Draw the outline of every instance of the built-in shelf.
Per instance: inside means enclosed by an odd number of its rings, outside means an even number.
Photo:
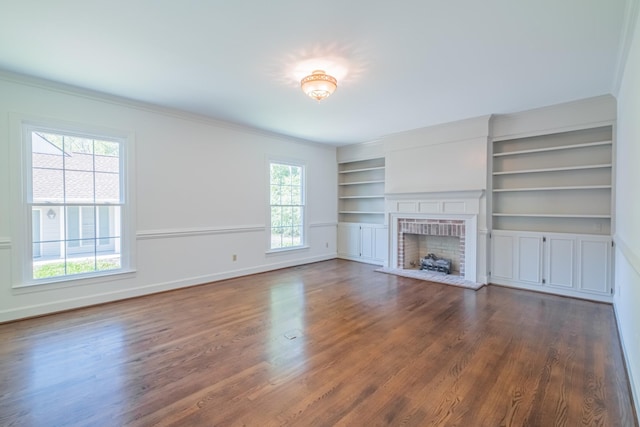
[[[548,232],[566,232],[592,234],[605,234],[611,232],[613,181],[612,177],[613,163],[612,126],[602,126],[557,133],[518,138],[494,140],[492,144],[493,151],[491,176],[492,180],[491,202],[492,210],[492,229],[499,230]]]
[[[530,149],[507,152],[502,152],[494,153],[493,156],[496,157],[509,156],[527,154],[546,152],[564,150],[570,150],[578,148],[594,147],[596,146],[611,145],[613,141],[609,140],[607,141],[601,141],[578,144],[561,145],[557,146]]]
[[[362,168],[358,169],[342,170],[339,171],[340,174],[344,174],[362,172],[380,170],[384,170],[385,168],[384,166],[380,166],[378,167]]]
[[[544,218],[587,218],[598,219],[596,218],[610,219],[612,215],[606,214],[597,214],[593,215],[589,214],[549,214],[545,213],[541,214],[532,214],[528,213],[524,214],[508,213],[493,213],[492,215],[495,217],[521,217]]]
[[[338,183],[339,187],[338,204],[339,222],[384,224],[385,158],[374,158],[364,160],[345,162],[338,164]]]
[[[593,185],[591,186],[580,186],[548,187],[526,188],[521,188],[499,189],[494,189],[493,192],[512,192],[535,191],[547,191],[570,190],[582,190],[605,189],[610,189],[613,187],[610,185]]]
[[[382,184],[386,181],[382,180],[372,180],[371,181],[367,181],[347,182],[343,182],[338,184],[341,186],[359,185],[368,184],[375,184],[382,183]]]
[[[359,214],[376,215],[380,215],[384,214],[384,211],[339,211],[340,214]]]
[[[611,168],[613,164],[609,163],[604,164],[588,165],[566,167],[544,168],[537,169],[519,170],[507,171],[493,172],[493,176],[507,175],[518,174],[541,173],[553,172],[572,171],[581,170],[602,169]]]

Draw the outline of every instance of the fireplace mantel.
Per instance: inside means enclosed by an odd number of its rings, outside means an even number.
[[[465,267],[464,279],[477,282],[477,224],[480,211],[480,202],[485,190],[461,190],[459,191],[448,191],[389,193],[385,194],[385,216],[389,223],[390,235],[390,248],[388,265],[395,268],[398,264],[398,257],[399,245],[398,238],[401,233],[399,223],[406,219],[417,221],[440,220],[451,220],[464,221],[464,239],[465,243],[464,260]]]
[[[411,192],[403,193],[389,193],[385,194],[385,203],[386,213],[416,213],[441,215],[452,214],[459,215],[457,214],[478,215],[480,212],[480,199],[484,194],[484,190],[460,190],[458,191]]]
[[[419,199],[478,199],[483,195],[485,190],[481,189],[476,190],[451,190],[441,191],[419,192],[409,192],[389,193],[385,193],[385,198],[392,200]]]

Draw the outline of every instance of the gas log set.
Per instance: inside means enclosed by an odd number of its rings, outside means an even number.
[[[422,270],[426,270],[442,272],[449,274],[451,273],[452,262],[451,259],[441,258],[437,257],[434,253],[430,253],[421,259],[420,268]]]

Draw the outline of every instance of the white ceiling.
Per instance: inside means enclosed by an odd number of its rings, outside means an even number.
[[[58,0],[0,0],[0,69],[25,74],[140,101],[183,110],[299,138],[338,145],[375,140],[391,133],[488,114],[514,112],[613,92],[621,48],[626,0],[328,0],[322,1],[288,0]],[[299,90],[299,79],[320,66],[339,78],[337,91],[321,104],[310,99]]]

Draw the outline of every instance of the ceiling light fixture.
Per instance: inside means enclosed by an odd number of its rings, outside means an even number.
[[[320,101],[330,96],[337,88],[337,80],[333,77],[327,74],[322,70],[314,70],[312,74],[305,77],[301,80],[301,88],[307,95],[316,100]]]

